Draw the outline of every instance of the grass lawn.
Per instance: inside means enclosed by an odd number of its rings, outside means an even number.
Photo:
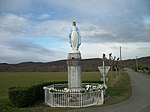
[[[64,109],[58,108],[54,108],[48,107],[42,104],[41,102],[34,105],[34,106],[26,108],[16,108],[9,106],[9,102],[7,97],[8,89],[9,87],[17,85],[30,85],[36,83],[42,82],[59,81],[67,81],[67,72],[0,72],[0,111],[15,112],[43,112],[41,111],[50,112],[60,112],[68,110],[68,108],[62,108]],[[105,105],[117,103],[122,101],[125,100],[130,97],[131,93],[131,88],[129,78],[127,74],[125,73],[124,73],[121,75],[117,74],[117,76],[115,72],[109,72],[108,76],[107,76],[109,80],[110,81],[106,82],[108,86],[107,95],[111,97],[106,101]],[[102,75],[98,72],[83,72],[82,75],[83,80],[86,81],[95,81],[100,80],[101,76]]]
[[[144,75],[150,76],[150,74],[146,74]]]
[[[69,80],[67,78],[67,72],[0,72],[0,99],[1,97],[5,97],[7,96],[8,88],[12,86],[19,85],[28,85],[41,82],[45,82],[49,81],[47,82],[54,81],[65,81]],[[100,74],[99,72],[84,72],[82,78],[83,76],[83,80],[100,80],[101,75]]]

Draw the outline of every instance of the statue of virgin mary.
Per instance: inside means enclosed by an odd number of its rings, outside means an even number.
[[[70,42],[69,40],[70,45],[72,48],[72,50],[78,50],[80,45],[81,45],[81,39],[80,32],[77,26],[76,25],[76,21],[74,20],[73,19],[72,24],[73,26],[70,32],[69,36],[70,40],[69,38]]]

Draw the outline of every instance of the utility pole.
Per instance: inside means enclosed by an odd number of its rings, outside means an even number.
[[[103,56],[103,76],[104,80],[103,78],[104,82],[104,86],[106,84],[105,79],[105,60],[106,58],[104,53]]]
[[[109,63],[111,71],[112,72],[112,68],[113,60],[112,53],[109,53]],[[111,73],[111,74],[112,74],[113,73]]]
[[[122,61],[122,56],[121,49],[121,45],[120,47],[120,61]]]
[[[121,71],[121,75],[122,73],[122,68],[123,70],[122,65],[122,56],[121,45],[120,48],[120,57],[119,70],[119,75]]]
[[[138,72],[138,60],[136,55],[136,69]]]

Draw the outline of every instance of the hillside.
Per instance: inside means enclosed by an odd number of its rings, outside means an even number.
[[[136,59],[138,60],[138,62],[139,69],[149,69],[150,71],[150,56],[146,57],[144,57]],[[124,63],[124,67],[135,68],[136,62],[136,60],[134,59],[127,59],[129,60],[124,60],[123,63]]]
[[[0,72],[60,72],[67,71],[67,64],[66,60],[59,60],[61,61],[46,62],[48,63],[38,62],[26,62],[15,64],[0,63]],[[102,66],[102,59],[98,58],[93,58],[95,59],[85,59],[81,60],[81,63],[82,71],[98,71],[97,67],[100,66]],[[138,59],[139,67],[139,68],[143,69],[144,68],[150,69],[150,57],[143,57]],[[127,59],[129,60],[124,60],[122,61],[125,68],[126,67],[135,68],[135,59]],[[109,65],[107,60],[106,65]]]

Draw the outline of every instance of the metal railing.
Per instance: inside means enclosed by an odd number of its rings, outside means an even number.
[[[94,90],[93,92],[93,90],[81,92],[73,90],[71,91],[65,92],[67,91],[60,90],[56,90],[55,88],[55,91],[49,90],[51,89],[49,88],[53,86],[48,86],[49,87],[44,87],[45,93],[45,103],[51,106],[52,107],[85,107],[95,105],[99,105],[103,104],[104,100],[103,90]]]

